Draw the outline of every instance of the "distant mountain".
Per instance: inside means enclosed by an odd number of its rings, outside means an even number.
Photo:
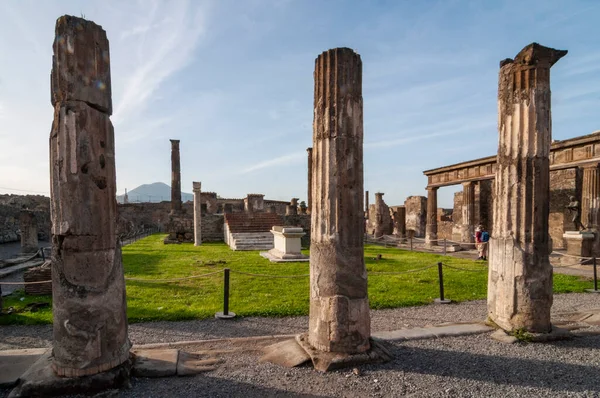
[[[171,186],[161,182],[156,182],[151,184],[144,184],[132,190],[128,190],[128,198],[130,203],[141,202],[154,202],[171,201]],[[181,192],[182,202],[193,201],[193,194]],[[117,195],[117,203],[124,203],[124,195]]]

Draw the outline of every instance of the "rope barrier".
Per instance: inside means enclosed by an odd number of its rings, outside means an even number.
[[[428,269],[438,266],[436,265],[433,265],[425,267],[422,268],[404,271],[390,272],[368,272],[368,275],[387,275],[404,274],[422,271]]]
[[[230,272],[255,277],[260,277],[281,278],[292,278],[307,277],[311,275],[309,274],[295,275],[277,275],[257,274],[250,273],[234,270],[230,270]]]
[[[0,285],[29,285],[46,283],[50,283],[53,281],[49,280],[46,280],[48,281],[44,281],[26,282],[4,282],[0,281]]]
[[[478,270],[464,268],[452,266],[447,264],[443,264],[445,267],[460,271],[475,272],[487,272],[488,270],[487,268]]]
[[[224,271],[220,270],[219,271],[186,277],[169,279],[147,279],[129,278],[125,278],[126,281],[147,282],[153,283],[166,282],[174,282],[193,279],[205,277],[217,274],[222,272]]]
[[[592,257],[586,257],[571,255],[566,253],[562,253],[553,251],[553,252],[550,253],[556,255],[560,256],[576,258],[586,260],[590,260],[594,258]]]

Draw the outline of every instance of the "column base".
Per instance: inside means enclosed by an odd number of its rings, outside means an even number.
[[[99,392],[129,386],[131,364],[130,360],[108,371],[89,376],[75,377],[61,377],[56,375],[52,368],[52,357],[51,350],[48,350],[20,377],[18,385],[13,389],[9,396],[10,398],[37,396],[57,396],[82,394],[89,395],[90,393]]]
[[[351,367],[364,364],[379,363],[387,362],[393,359],[391,351],[387,348],[387,344],[382,340],[374,338],[369,339],[371,349],[365,352],[356,354],[349,354],[338,352],[328,352],[315,349],[308,341],[308,333],[298,335],[293,339],[288,340],[270,346],[265,349],[266,354],[260,360],[265,361],[288,367],[293,367],[298,366],[308,361],[312,361],[314,368],[321,372],[325,372],[337,369]]]
[[[566,244],[567,252],[569,255],[585,257],[590,257],[592,254],[592,249],[595,237],[595,234],[592,232],[580,231],[568,231],[563,234],[563,238]]]

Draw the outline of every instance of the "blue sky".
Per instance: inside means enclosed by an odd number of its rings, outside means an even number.
[[[600,18],[600,1],[456,1],[221,0],[215,1],[65,1],[0,0],[0,52],[0,193],[49,192],[48,140],[52,119],[49,85],[55,20],[62,14],[81,15],[103,26],[110,41],[118,193],[145,183],[160,181],[170,184],[170,138],[181,139],[182,191],[191,192],[192,181],[202,181],[203,191],[217,191],[222,197],[243,197],[248,193],[264,193],[268,199],[306,198],[306,148],[312,145],[313,68],[316,56],[331,47],[351,47],[361,54],[363,66],[365,190],[384,192],[388,205],[401,204],[408,195],[426,195],[424,170],[494,154],[497,149],[497,76],[499,60],[514,56],[531,41],[570,52],[552,68],[553,138],[558,140],[588,134],[600,128],[600,46],[597,22]],[[454,187],[439,190],[439,206],[451,207]]]

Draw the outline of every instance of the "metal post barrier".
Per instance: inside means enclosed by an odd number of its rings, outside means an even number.
[[[224,268],[224,289],[223,308],[223,312],[217,312],[215,315],[216,318],[221,319],[232,319],[237,315],[234,313],[229,311],[229,302],[230,268]]]
[[[443,266],[442,262],[438,262],[438,271],[439,279],[440,297],[435,299],[434,302],[438,304],[447,304],[451,302],[451,300],[445,299],[444,296],[443,275]]]
[[[593,270],[593,278],[594,288],[592,289],[586,289],[587,292],[598,293],[600,293],[599,289],[598,291],[597,280],[597,264],[596,257],[594,257],[592,258]]]

